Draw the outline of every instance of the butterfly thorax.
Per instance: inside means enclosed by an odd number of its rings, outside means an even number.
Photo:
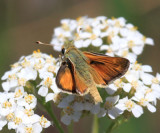
[[[94,82],[91,75],[89,71],[89,67],[87,61],[86,62],[87,58],[83,55],[83,53],[76,48],[75,47],[71,47],[73,48],[70,48],[70,50],[68,50],[64,56],[64,57],[69,59],[72,63],[74,67],[75,70],[74,70],[81,80],[83,80],[88,87],[92,86],[94,83]]]

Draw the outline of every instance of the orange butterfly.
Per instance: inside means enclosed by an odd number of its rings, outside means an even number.
[[[60,67],[56,77],[56,83],[59,88],[66,92],[71,93],[78,94],[82,96],[88,93],[90,93],[93,98],[94,103],[96,104],[103,101],[97,89],[98,86],[102,87],[106,87],[110,82],[120,77],[125,74],[125,73],[128,69],[130,63],[127,59],[119,57],[111,57],[106,55],[88,52],[82,52],[76,48],[73,44],[74,43],[68,42],[70,43],[65,43],[62,49],[63,58],[62,59],[61,67]],[[44,43],[38,42],[39,44],[43,44]]]

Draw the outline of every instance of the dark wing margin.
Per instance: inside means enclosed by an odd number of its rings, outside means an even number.
[[[111,57],[106,55],[94,53],[84,52],[84,55],[89,59],[87,60],[88,64],[94,69],[91,72],[92,76],[93,74],[93,79],[95,80],[96,84],[101,85],[106,85],[110,82],[118,78],[119,78],[125,74],[129,67],[130,63],[128,59],[119,57]],[[96,79],[99,78],[99,81]],[[103,83],[102,81],[103,79]]]

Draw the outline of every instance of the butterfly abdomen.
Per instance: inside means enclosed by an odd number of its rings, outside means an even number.
[[[89,92],[91,96],[92,97],[95,104],[100,103],[98,102],[103,102],[103,101],[98,91],[96,86],[92,86],[89,90]]]

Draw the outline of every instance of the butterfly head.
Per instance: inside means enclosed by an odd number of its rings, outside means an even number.
[[[67,52],[65,51],[69,51],[69,49],[74,47],[75,49],[74,43],[73,45],[73,41],[67,41],[67,43],[66,41],[62,47],[61,51],[63,55]]]

